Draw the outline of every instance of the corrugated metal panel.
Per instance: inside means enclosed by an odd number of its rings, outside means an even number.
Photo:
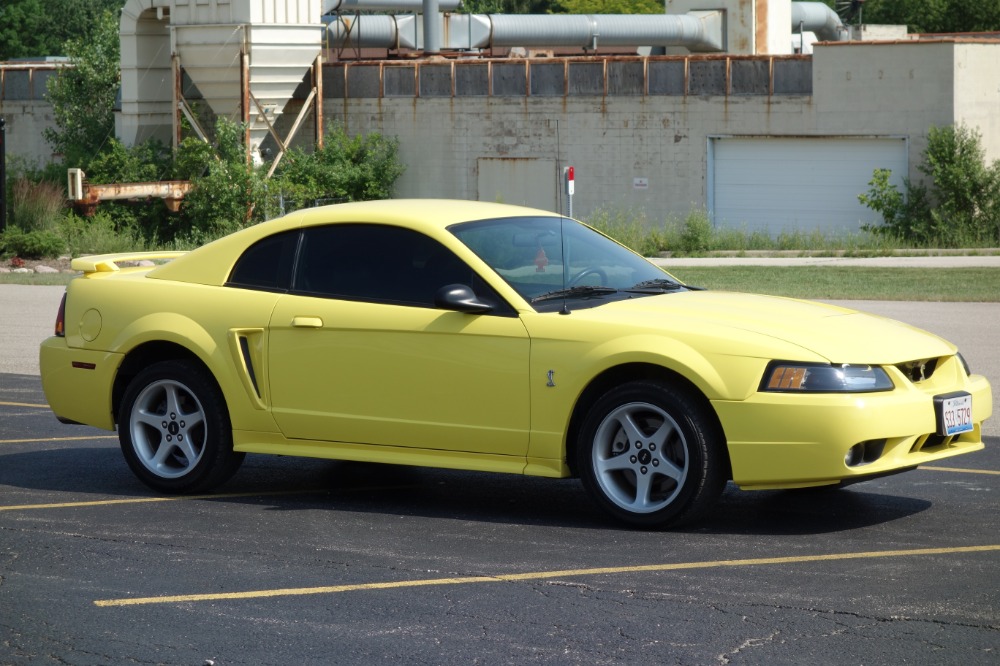
[[[488,96],[490,91],[489,84],[489,67],[486,63],[456,67],[455,72],[455,96]]]
[[[348,95],[352,98],[378,98],[380,95],[379,77],[380,69],[377,65],[369,66],[365,65],[351,66],[347,71],[347,87]]]
[[[419,74],[419,88],[421,97],[452,97],[452,70],[450,64],[425,64],[420,67]]]
[[[825,233],[857,232],[861,223],[878,223],[881,217],[858,202],[857,195],[867,191],[875,168],[890,168],[898,185],[908,169],[907,141],[903,138],[887,137],[761,137],[749,138],[712,138],[709,153],[709,207],[716,225],[752,231],[761,230],[774,235],[786,230],[821,231]]]
[[[345,85],[345,67],[324,67],[322,71],[322,86],[325,97],[333,99],[341,99],[346,96]]]
[[[607,84],[608,94],[612,96],[640,96],[645,94],[644,85],[644,63],[640,61],[608,61],[607,66]]]
[[[420,82],[419,97],[464,96],[522,97],[528,94],[539,97],[588,96],[696,95],[701,96],[792,94],[809,95],[812,87],[810,59],[756,58],[699,57],[658,59],[612,57],[491,61],[473,60],[454,60],[447,63],[419,61],[412,62],[384,61],[382,65],[329,63],[324,66],[326,95],[331,98],[343,97],[343,85],[330,71],[343,72],[345,67],[350,72],[348,94],[352,98],[379,97],[403,97],[419,94],[414,82],[415,71]]]
[[[527,70],[524,62],[514,62],[512,63],[496,63],[492,65],[492,96],[525,96],[527,89]]]
[[[411,97],[415,95],[416,91],[416,68],[413,64],[404,66],[397,66],[385,67],[383,70],[384,92],[385,97]]]
[[[733,60],[730,65],[730,94],[735,95],[765,95],[769,94],[770,79],[769,62],[765,60]]]
[[[726,85],[727,81],[727,61],[721,60],[692,60],[689,64],[688,93],[692,95],[726,95],[727,91]]]
[[[530,71],[530,90],[532,96],[562,96],[566,93],[565,80],[565,65],[561,62],[554,63],[532,64]]]
[[[686,95],[686,61],[682,60],[649,61],[648,70],[648,94],[653,95]]]
[[[605,71],[603,62],[587,62],[585,63],[571,63],[568,73],[568,85],[567,92],[571,95],[589,95],[602,96],[605,92]]]
[[[793,94],[808,95],[812,94],[812,59],[808,57],[793,59],[775,59],[773,67],[773,94]]]

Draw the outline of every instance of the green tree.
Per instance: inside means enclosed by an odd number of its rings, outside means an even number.
[[[71,39],[66,44],[66,50],[74,67],[63,69],[49,81],[47,98],[52,105],[56,127],[44,131],[43,135],[57,153],[61,154],[66,165],[85,168],[114,134],[114,120],[113,107],[118,87],[119,63],[118,19],[108,10],[99,17],[90,37]]]
[[[327,132],[323,147],[312,153],[307,153],[299,149],[292,149],[277,171],[274,188],[282,191],[286,198],[286,206],[299,207],[311,205],[316,201],[355,201],[390,198],[395,181],[406,170],[398,158],[398,139],[385,137],[378,133],[349,136],[342,124],[333,124]]]
[[[177,161],[195,174],[192,178],[193,189],[184,199],[181,218],[169,221],[174,226],[163,233],[164,237],[185,239],[197,243],[203,243],[265,219],[267,190],[264,173],[247,161],[243,144],[244,126],[221,117],[215,127],[216,151],[211,150],[199,139],[189,137],[181,143]],[[201,161],[202,167],[195,166]]]
[[[861,6],[861,21],[866,24],[908,25],[910,33],[945,33],[993,31],[1000,30],[1000,3],[995,0],[868,0]],[[825,0],[827,4],[839,10],[850,6],[850,0]],[[851,23],[858,23],[856,15]]]
[[[459,12],[473,14],[543,14],[550,13],[554,0],[463,0]]]
[[[556,10],[570,14],[664,14],[663,2],[656,0],[554,0]]]
[[[89,39],[98,18],[106,11],[111,11],[116,18],[125,0],[3,0],[0,4],[0,61],[18,58],[68,55],[64,46],[69,39]]]

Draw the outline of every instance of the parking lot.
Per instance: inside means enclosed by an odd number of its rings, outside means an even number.
[[[58,423],[47,408],[36,373],[0,373],[0,664],[235,664],[421,663],[880,664],[996,664],[1000,659],[1000,429],[997,415],[989,424],[986,450],[937,465],[837,490],[741,492],[731,485],[707,522],[682,531],[646,532],[620,528],[597,511],[578,482],[251,455],[234,479],[210,497],[155,496],[134,478],[122,458],[114,433]],[[867,303],[861,306],[937,332],[959,344],[970,364],[1000,390],[999,304]]]

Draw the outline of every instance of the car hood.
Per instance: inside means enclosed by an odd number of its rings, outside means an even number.
[[[810,351],[836,363],[892,364],[953,354],[957,348],[937,336],[898,321],[833,305],[786,298],[716,291],[691,291],[617,301],[589,311],[596,316],[609,317],[619,324],[682,330],[713,336],[733,338],[732,331],[747,333],[741,339],[745,341],[754,334],[782,341]]]

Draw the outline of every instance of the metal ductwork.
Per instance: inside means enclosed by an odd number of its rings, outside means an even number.
[[[838,14],[831,7],[819,2],[791,2],[792,30],[796,33],[809,31],[815,33],[818,38],[823,41],[845,41],[849,39],[847,28],[843,24]]]
[[[685,15],[441,15],[442,37],[441,48],[453,50],[472,50],[496,47],[578,47],[595,50],[598,46],[681,46],[695,52],[719,52],[724,50],[723,18],[719,11],[689,12]],[[415,15],[391,16],[367,15],[355,17],[326,17],[328,46],[334,48],[422,49],[425,42]]]

